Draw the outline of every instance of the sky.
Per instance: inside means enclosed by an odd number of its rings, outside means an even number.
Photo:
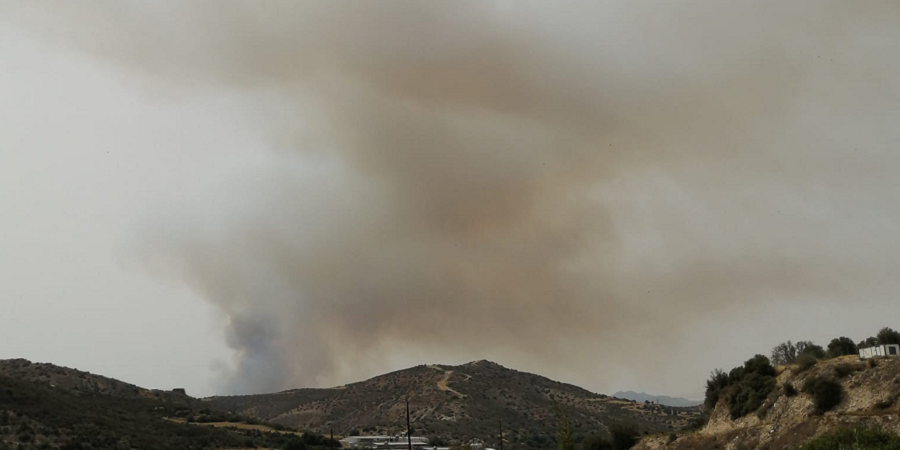
[[[900,5],[893,1],[623,2],[412,2],[88,1],[0,2],[0,358],[20,357],[87,370],[152,388],[184,387],[197,396],[339,385],[421,363],[454,364],[486,359],[602,392],[633,390],[697,398],[711,369],[732,366],[785,340],[863,339],[884,326],[900,327],[900,239],[900,151]]]

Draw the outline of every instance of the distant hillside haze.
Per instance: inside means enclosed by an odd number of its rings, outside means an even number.
[[[642,403],[646,401],[657,402],[661,405],[677,407],[687,407],[698,406],[704,402],[701,400],[691,400],[680,397],[673,397],[662,395],[649,394],[644,392],[624,391],[620,391],[613,394],[613,397],[636,401],[637,402]]]
[[[565,412],[576,435],[584,436],[605,432],[611,423],[625,421],[636,424],[642,433],[670,432],[684,426],[701,412],[699,408],[677,408],[639,403],[603,395],[537,375],[510,369],[489,361],[482,360],[457,366],[422,365],[386,374],[364,381],[328,389],[296,389],[272,394],[216,397],[205,400],[217,408],[300,429],[321,432],[333,430],[337,434],[392,434],[405,428],[405,401],[409,400],[411,424],[417,435],[440,438],[450,443],[465,443],[472,439],[486,439],[489,446],[494,445],[499,421],[503,423],[505,441],[517,448],[537,449],[554,447],[559,419],[557,405]]]

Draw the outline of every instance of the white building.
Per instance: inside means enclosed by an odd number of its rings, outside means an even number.
[[[859,355],[861,359],[866,359],[876,357],[893,357],[900,356],[900,345],[896,344],[885,344],[872,347],[864,348],[859,348]]]
[[[342,448],[347,448],[360,449],[364,448],[369,449],[406,449],[409,444],[406,435],[391,436],[382,435],[378,436],[351,436],[340,440]],[[417,437],[413,436],[409,439],[414,449],[431,448],[428,444],[428,439],[424,437]]]

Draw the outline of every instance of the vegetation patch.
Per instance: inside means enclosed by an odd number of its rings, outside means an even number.
[[[733,369],[729,375],[730,390],[726,400],[730,416],[734,420],[744,416],[759,409],[768,396],[774,389],[776,384],[774,368],[766,357],[762,355],[758,355],[746,361],[744,365]]]
[[[813,367],[818,363],[818,359],[813,356],[809,354],[803,354],[797,358],[796,362],[797,366],[796,373],[798,374],[806,371]]]
[[[835,366],[834,369],[835,375],[839,378],[845,378],[853,373],[866,370],[866,365],[863,363],[844,363]]]
[[[855,428],[841,428],[817,438],[800,447],[799,450],[834,450],[839,449],[880,450],[900,450],[900,437],[896,434],[876,428],[853,427]]]
[[[804,384],[803,391],[813,397],[817,413],[822,414],[832,409],[842,401],[844,395],[844,391],[842,385],[836,381],[829,378],[819,376],[815,376],[808,379]]]
[[[783,392],[785,396],[790,397],[796,396],[798,393],[796,389],[793,385],[793,384],[788,382],[784,384],[783,388]]]

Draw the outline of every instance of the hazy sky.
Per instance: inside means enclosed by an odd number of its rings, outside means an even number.
[[[460,363],[483,358],[604,392],[626,389],[697,397],[709,370],[733,365],[786,339],[865,338],[884,326],[900,327],[900,41],[900,5],[896,1],[612,2],[332,2],[171,1],[0,2],[0,358],[22,357],[75,367],[155,388],[185,387],[194,395],[336,385],[420,363]]]

